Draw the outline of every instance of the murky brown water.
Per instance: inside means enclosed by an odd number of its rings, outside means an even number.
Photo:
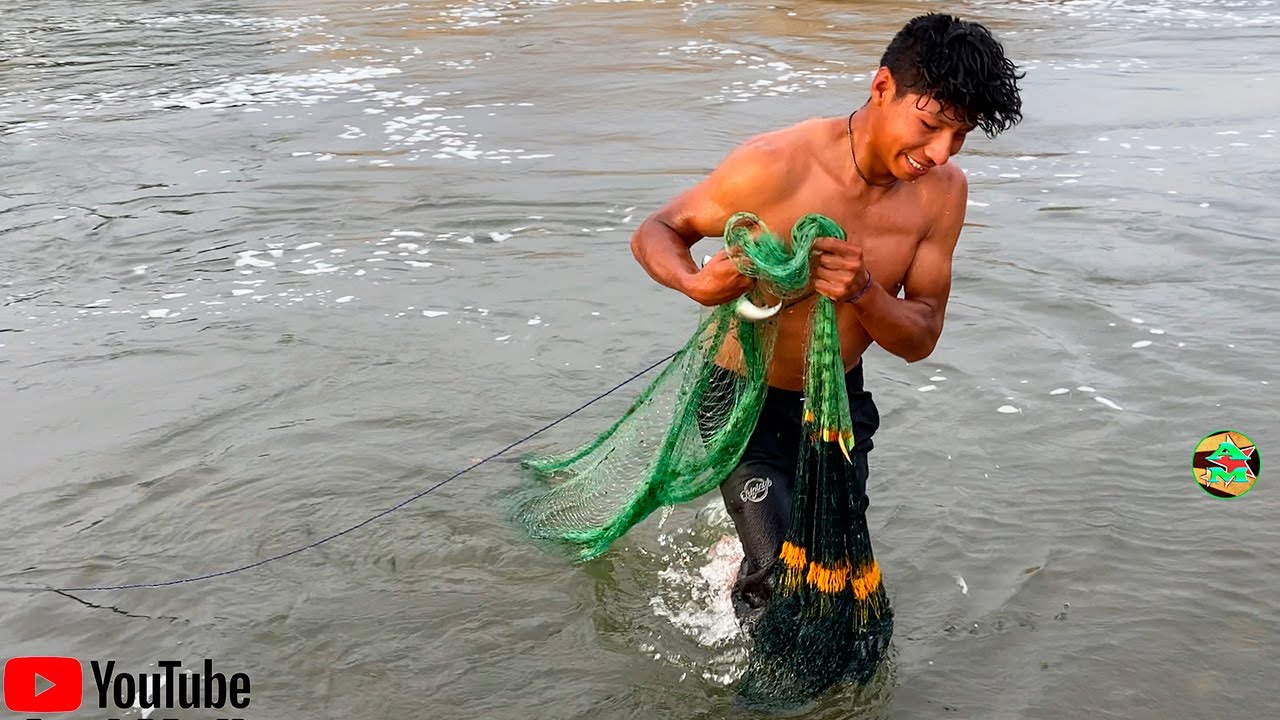
[[[650,283],[628,253],[629,232],[656,206],[697,179],[749,134],[860,105],[875,61],[894,29],[937,2],[295,2],[0,1],[0,442],[0,585],[72,586],[150,583],[226,570],[285,552],[358,523],[546,423],[679,346],[697,322],[691,303]],[[1265,0],[966,1],[944,7],[992,26],[1025,69],[1026,122],[995,143],[976,137],[959,160],[972,186],[947,329],[933,358],[912,366],[877,350],[867,357],[868,383],[884,415],[872,462],[872,530],[899,618],[892,671],[868,695],[828,697],[813,718],[1273,718],[1280,586],[1275,478],[1267,473],[1244,499],[1215,501],[1196,487],[1188,465],[1198,438],[1222,426],[1245,431],[1265,453],[1280,451],[1276,324],[1280,6]],[[602,561],[576,567],[521,540],[500,518],[516,469],[506,458],[326,545],[238,574],[170,587],[77,594],[0,592],[0,643],[5,653],[110,658],[136,672],[159,660],[208,658],[254,679],[250,718],[712,718],[737,716],[728,706],[743,651],[721,589],[733,569],[725,519],[699,503],[645,524]],[[589,436],[626,404],[625,391],[535,441],[569,444]]]

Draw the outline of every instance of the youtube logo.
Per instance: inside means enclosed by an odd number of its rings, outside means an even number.
[[[247,709],[251,703],[249,675],[241,672],[228,675],[214,668],[212,659],[205,657],[198,666],[183,670],[182,660],[160,660],[156,662],[157,671],[132,673],[120,668],[114,659],[88,661],[98,707],[106,711],[130,711],[142,708],[144,718],[154,709]],[[3,684],[4,704],[9,711],[26,715],[74,712],[81,709],[84,689],[84,666],[75,658],[55,656],[30,656],[9,659],[4,665]],[[223,720],[244,720],[238,717]]]
[[[83,695],[83,673],[81,663],[76,658],[46,656],[12,658],[4,664],[3,689],[5,706],[9,711],[17,713],[59,713],[75,711],[80,708]]]

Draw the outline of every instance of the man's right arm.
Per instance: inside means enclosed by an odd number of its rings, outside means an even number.
[[[701,183],[676,197],[645,220],[633,234],[631,248],[638,262],[655,281],[679,292],[704,305],[716,305],[734,299],[751,289],[754,281],[740,274],[730,258],[722,251],[700,271],[696,265],[689,249],[702,238],[722,236],[726,222],[735,212],[744,211],[765,215],[769,207],[783,200],[782,194],[788,186],[787,167],[782,151],[770,136],[761,136],[739,146]]]

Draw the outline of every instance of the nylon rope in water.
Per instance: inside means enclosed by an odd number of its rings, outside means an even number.
[[[96,591],[106,591],[165,587],[192,583],[244,572],[312,549],[350,533],[403,508],[471,471],[495,459],[544,432],[551,429],[675,357],[677,353],[673,352],[643,369],[552,422],[523,437],[428,488],[358,523],[313,542],[242,566],[206,574],[150,583],[135,583],[120,585],[73,587],[32,586],[0,586],[0,592],[21,592],[34,593],[45,592],[62,593]]]

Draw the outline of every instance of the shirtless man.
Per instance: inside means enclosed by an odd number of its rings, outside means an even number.
[[[707,307],[733,301],[754,288],[754,280],[742,275],[723,249],[699,270],[689,250],[699,239],[722,236],[727,219],[738,211],[754,212],[771,230],[786,235],[801,215],[820,212],[844,227],[849,239],[819,238],[811,259],[811,292],[779,311],[777,340],[764,410],[741,462],[720,488],[746,553],[733,593],[739,612],[748,620],[762,609],[770,594],[768,579],[790,520],[790,492],[799,448],[806,337],[815,292],[835,300],[857,443],[853,455],[865,513],[866,455],[880,420],[869,392],[863,391],[862,355],[872,342],[911,363],[930,356],[942,331],[951,282],[952,257],[965,218],[968,185],[963,171],[948,163],[976,127],[992,138],[1022,120],[1017,70],[985,27],[946,15],[930,14],[911,19],[894,37],[884,53],[864,104],[848,116],[812,119],[750,139],[737,148],[701,183],[676,197],[644,221],[631,239],[634,256],[653,279]]]

